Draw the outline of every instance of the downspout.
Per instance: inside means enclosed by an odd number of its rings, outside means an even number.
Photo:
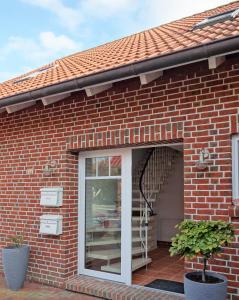
[[[179,51],[175,53],[164,55],[134,63],[117,68],[95,74],[66,81],[31,91],[0,99],[0,108],[7,106],[39,99],[43,97],[64,93],[85,88],[85,87],[104,83],[104,82],[115,81],[122,79],[139,75],[143,73],[152,72],[160,69],[163,70],[195,62],[204,60],[211,56],[222,55],[225,53],[230,53],[239,51],[239,36],[235,36],[203,45]]]

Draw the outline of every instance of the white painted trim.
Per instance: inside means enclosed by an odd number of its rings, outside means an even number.
[[[89,180],[100,179],[121,179],[121,176],[89,176],[87,177],[86,175],[85,179]]]
[[[239,197],[239,135],[236,135],[232,137],[232,185],[233,199],[238,199]]]
[[[124,278],[124,282],[130,286],[132,282],[132,149],[124,149],[124,153],[122,157],[123,158],[122,163],[122,199],[125,199],[122,202],[122,217],[122,226],[123,236],[121,248],[121,265],[122,271]]]
[[[132,173],[132,150],[128,148],[123,149],[103,150],[83,152],[79,152],[79,189],[78,196],[79,194],[78,207],[78,224],[79,222],[78,231],[78,273],[99,278],[121,282],[131,285],[132,273],[131,267],[132,249],[132,226],[131,222],[132,208],[132,176],[128,175]],[[85,268],[85,234],[81,234],[85,232],[85,158],[104,156],[112,156],[114,155],[120,155],[122,158],[121,185],[122,196],[121,203],[122,210],[121,213],[121,275],[104,272],[91,270]]]
[[[213,56],[208,58],[208,63],[209,69],[215,69],[219,66],[224,63],[226,59],[225,56]]]
[[[25,102],[17,104],[11,105],[6,107],[6,109],[9,114],[25,109],[30,107],[36,104],[36,102],[34,99],[33,101]]]
[[[88,87],[85,88],[86,95],[89,97],[93,96],[109,89],[112,88],[113,85],[111,84],[101,84],[103,85],[99,85]]]
[[[139,75],[140,79],[141,85],[145,85],[157,79],[158,78],[163,76],[163,70],[159,70],[161,71],[152,72],[141,74]]]
[[[41,99],[44,106],[45,106],[55,103],[64,99],[70,96],[71,95],[70,91],[69,93],[59,94],[58,96],[58,94],[51,96],[44,97]]]

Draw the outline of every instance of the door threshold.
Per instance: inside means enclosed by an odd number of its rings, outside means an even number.
[[[161,291],[143,286],[135,285],[130,286],[123,283],[116,282],[108,280],[100,279],[88,276],[82,275],[77,275],[72,278],[67,280],[65,284],[65,289],[72,291],[97,297],[110,300],[125,299],[129,300],[132,299],[148,300],[149,299],[160,300],[164,299],[171,300],[177,300],[184,299],[185,296],[169,292]]]

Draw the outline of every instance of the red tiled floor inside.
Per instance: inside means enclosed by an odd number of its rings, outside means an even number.
[[[138,270],[133,273],[133,284],[141,285],[145,285],[151,282],[156,279],[163,279],[181,282],[183,282],[184,270],[184,260],[176,256],[171,257],[169,253],[169,245],[161,245],[156,249],[149,253],[149,257],[152,258],[152,263],[147,266],[147,268],[142,268]]]

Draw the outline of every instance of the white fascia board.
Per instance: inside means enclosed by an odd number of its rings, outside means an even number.
[[[152,72],[141,74],[140,75],[140,79],[141,85],[145,85],[153,81],[162,76],[163,76],[163,72],[161,69],[160,71]]]
[[[109,89],[113,87],[112,83],[108,83],[110,84],[105,84],[94,86],[92,86],[85,88],[86,95],[89,97],[93,96]]]
[[[211,69],[215,69],[219,66],[224,63],[226,59],[225,56],[211,56],[213,57],[209,57],[208,60],[208,66],[211,71]]]
[[[36,104],[36,102],[34,99],[33,101],[25,102],[17,104],[11,105],[6,107],[6,109],[9,114],[25,109],[32,106]]]
[[[55,103],[64,99],[70,96],[71,94],[71,92],[67,93],[61,94],[57,94],[52,96],[48,96],[44,97],[41,99],[44,106],[45,106]]]

